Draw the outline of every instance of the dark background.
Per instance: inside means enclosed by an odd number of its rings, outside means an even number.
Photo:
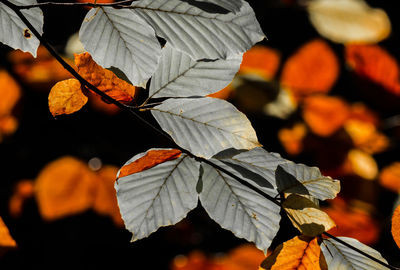
[[[44,222],[40,216],[34,199],[27,200],[22,217],[17,219],[10,217],[8,210],[8,202],[15,183],[22,179],[34,179],[38,173],[48,162],[65,155],[73,155],[86,161],[97,156],[106,164],[120,166],[136,154],[153,147],[170,147],[169,142],[148,129],[130,115],[123,112],[115,116],[110,116],[94,111],[87,106],[79,112],[69,116],[54,119],[48,111],[47,98],[48,91],[34,91],[22,83],[23,97],[15,111],[21,123],[16,133],[3,141],[0,145],[0,213],[18,244],[18,249],[9,251],[0,258],[0,269],[92,269],[100,267],[115,269],[125,267],[133,269],[167,269],[172,258],[178,254],[186,253],[194,249],[200,249],[211,254],[227,251],[243,242],[213,222],[201,208],[194,210],[185,221],[173,227],[162,228],[146,239],[130,243],[130,233],[122,229],[115,228],[111,220],[90,211],[53,222]],[[277,0],[249,0],[268,39],[262,43],[281,51],[282,63],[301,45],[319,36],[310,23],[306,11],[301,7],[294,5],[285,5]],[[43,8],[45,17],[44,36],[61,52],[69,36],[78,30],[87,10],[73,7]],[[394,109],[387,110],[380,104],[370,102],[353,89],[354,85],[343,62],[343,46],[328,41],[342,62],[341,75],[331,93],[345,97],[349,102],[358,101],[367,102],[368,106],[379,111],[381,118],[387,118],[399,112]],[[260,141],[267,150],[285,154],[276,137],[277,130],[286,124],[285,121],[254,113],[248,115],[256,131]],[[376,1],[369,1],[372,6],[384,8],[390,17],[393,29],[390,37],[380,44],[400,60],[399,19],[400,10],[396,8],[395,1]],[[375,247],[392,263],[399,262],[400,252],[394,245],[389,232],[389,227],[385,227],[380,241]],[[383,216],[390,216],[390,211],[396,196],[383,190],[377,200]],[[273,246],[296,235],[287,220],[283,219],[281,229]],[[385,165],[398,158],[398,145],[378,158],[379,165]],[[0,46],[1,65],[11,71],[11,67],[5,58],[9,48]],[[299,157],[299,161],[312,165],[310,160]]]

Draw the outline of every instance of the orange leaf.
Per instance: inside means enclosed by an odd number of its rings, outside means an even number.
[[[392,218],[392,225],[391,230],[393,238],[395,241],[398,247],[400,248],[400,206],[397,206],[397,207],[394,212]]]
[[[17,183],[17,184],[14,189],[14,192],[9,201],[9,208],[10,214],[14,217],[19,217],[22,213],[23,209],[23,205],[26,199],[31,198],[34,194],[34,184],[32,180],[22,180]]]
[[[14,133],[17,130],[18,126],[18,121],[15,117],[11,115],[9,115],[2,117],[0,115],[0,133],[2,133],[6,135],[10,135]]]
[[[75,79],[70,79],[59,82],[52,88],[48,98],[49,105],[49,109],[53,116],[64,114],[71,114],[79,110],[87,103],[88,99],[84,94],[81,89],[81,85],[79,81]]]
[[[7,227],[3,221],[1,217],[0,218],[0,247],[16,247],[17,245],[15,241],[11,236],[9,231]]]
[[[118,177],[119,178],[149,169],[161,163],[179,158],[181,154],[181,150],[173,149],[171,150],[151,150],[147,152],[144,156],[127,165],[123,166],[120,171]]]
[[[379,226],[377,221],[373,219],[369,213],[362,209],[358,207],[351,206],[341,199],[335,198],[332,202],[331,206],[323,209],[335,222],[337,226],[329,231],[329,233],[335,236],[343,236],[350,237],[354,238],[367,245],[372,245],[376,243],[379,238],[380,232]]]
[[[278,137],[280,141],[285,149],[286,152],[291,155],[295,155],[300,154],[303,149],[303,140],[307,133],[307,131],[306,126],[302,123],[297,123],[291,128],[284,128],[278,131]]]
[[[103,166],[97,173],[98,178],[97,185],[97,191],[94,200],[93,208],[97,213],[110,216],[118,227],[122,227],[124,224],[122,219],[120,213],[117,201],[116,192],[114,188],[114,185],[118,171],[118,168],[114,166]]]
[[[0,70],[0,117],[4,116],[9,115],[16,104],[19,101],[21,94],[20,86],[17,83],[5,70]]]
[[[282,70],[281,83],[284,87],[288,87],[293,91],[295,95],[299,97],[313,93],[327,93],[331,88],[335,82],[339,74],[339,66],[337,58],[333,51],[326,42],[319,40],[313,40],[300,48],[297,52],[287,60]]]
[[[249,50],[243,55],[243,59],[240,67],[239,74],[248,74],[252,76],[257,75],[266,80],[270,80],[274,77],[279,66],[280,61],[280,57],[279,53],[275,50],[261,45],[256,45]]]
[[[89,53],[84,53],[80,54],[75,54],[75,63],[78,68],[78,73],[86,80],[95,86],[101,91],[116,100],[123,103],[128,104],[134,99],[135,93],[136,88],[132,85],[123,80],[118,78],[114,73],[108,70],[101,67],[94,61]]]
[[[374,82],[383,86],[387,91],[400,96],[400,84],[399,80],[400,74],[399,66],[395,58],[388,53],[388,52],[378,45],[363,45],[355,44],[346,46],[345,56],[348,64],[356,73]]]
[[[399,193],[400,193],[400,162],[395,162],[390,165],[384,168],[381,172],[379,177],[379,181],[382,186],[394,192]]]
[[[227,86],[219,91],[208,95],[208,97],[210,97],[222,99],[227,100],[231,95],[233,91],[232,83]]]
[[[331,135],[342,127],[349,114],[349,108],[347,104],[341,99],[336,97],[322,96],[309,96],[304,100],[303,109],[303,118],[307,124],[310,128],[312,132],[320,136],[327,137]]]
[[[310,238],[303,236],[296,237],[290,240],[285,242],[277,247],[271,255],[261,264],[261,268],[268,270],[291,270],[300,269],[305,270],[309,269],[310,270],[327,269],[327,266],[319,245],[317,238]]]
[[[96,176],[92,171],[90,171],[86,164],[72,157],[67,156],[58,159],[50,163],[41,171],[36,180],[35,185],[35,193],[41,215],[45,219],[52,220],[70,215],[77,214],[89,209],[93,204],[94,197],[97,189]]]
[[[228,257],[219,264],[223,265],[222,270],[256,270],[265,258],[265,256],[263,252],[255,247],[254,245],[250,244],[244,244],[229,252]]]

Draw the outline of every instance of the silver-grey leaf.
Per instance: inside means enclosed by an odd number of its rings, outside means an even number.
[[[169,99],[163,102],[161,105],[151,108],[151,112],[164,131],[169,134],[178,145],[183,148],[188,150],[195,155],[207,159],[221,151],[229,148],[242,149],[250,149],[260,146],[255,132],[246,116],[237,110],[233,105],[226,101],[214,98],[205,97],[203,98],[191,98]]]
[[[126,9],[116,9],[109,7],[102,7],[95,9],[91,9],[86,16],[79,32],[79,37],[85,48],[92,56],[95,61],[100,65],[106,68],[111,67],[115,67],[123,71],[130,81],[135,85],[143,87],[155,71],[161,54],[161,47],[155,35],[154,29],[134,13]]]
[[[187,3],[187,1],[175,0],[141,0],[132,2],[133,12],[137,14],[152,26],[155,30],[157,35],[165,39],[175,48],[188,54],[195,60],[204,59],[224,59],[231,58],[248,50],[256,43],[265,38],[263,33],[252,9],[247,2],[240,0],[242,4],[239,11],[236,14],[231,12],[226,14],[210,13]]]
[[[168,43],[163,49],[163,53],[158,67],[151,80],[150,88],[149,92],[150,98],[165,97],[179,97],[204,96],[219,91],[230,83],[240,67],[242,56],[224,60],[207,61],[203,60],[195,61],[188,55],[171,47]]]
[[[317,167],[311,167],[301,164],[296,164],[292,162],[287,162],[289,163],[280,164],[276,171],[276,179],[279,192],[289,193],[293,193],[301,195],[310,195],[321,200],[332,199],[336,197],[340,190],[340,181],[333,179],[328,176],[323,176]]]
[[[347,269],[360,270],[373,270],[388,269],[388,268],[370,259],[356,251],[338,242],[333,239],[324,239],[320,246],[327,263],[328,269],[331,270],[343,270]],[[360,250],[385,263],[388,262],[383,258],[379,252],[361,243],[357,240],[352,238],[344,237],[338,237],[339,239]]]
[[[179,158],[161,163],[149,169],[119,178],[115,185],[120,212],[125,224],[126,228],[133,233],[132,241],[138,240],[148,236],[162,226],[166,226],[175,224],[186,216],[188,212],[196,207],[198,203],[198,195],[196,190],[196,186],[199,176],[199,169],[200,163],[182,153]],[[134,157],[125,164],[128,165],[146,155],[142,153]]]
[[[279,229],[280,215],[280,207],[249,188],[243,185],[221,171],[206,164],[201,164],[204,170],[202,178],[203,188],[200,194],[200,202],[212,219],[213,219],[224,228],[232,231],[236,236],[255,243],[257,247],[266,252],[276,234]],[[211,159],[212,162],[225,169],[231,172],[230,168],[217,160]],[[268,194],[272,197],[277,196],[276,192],[270,191]]]
[[[15,12],[4,4],[0,2],[0,42],[5,44],[15,49],[19,49],[25,52],[29,52],[36,58],[37,49],[39,45],[39,41],[28,28],[23,21],[19,18]],[[43,14],[40,8],[33,8],[21,10],[22,14],[26,17],[38,33],[41,35],[43,34],[43,27],[44,19]],[[26,5],[32,5],[37,4],[37,0],[8,0],[13,4],[21,6]]]

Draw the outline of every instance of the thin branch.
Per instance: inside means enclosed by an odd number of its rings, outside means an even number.
[[[42,44],[59,63],[68,71],[84,86],[102,97],[106,101],[113,104],[122,109],[131,113],[132,114],[145,125],[170,141],[174,144],[176,148],[193,158],[209,165],[229,176],[233,178],[243,185],[251,189],[282,208],[281,202],[278,199],[271,196],[260,190],[246,181],[209,160],[202,158],[196,156],[189,151],[177,145],[170,136],[147,121],[138,114],[134,109],[137,109],[125,105],[112,98],[87,81],[66,62],[38,32],[21,12],[22,9],[32,8],[47,5],[83,5],[95,7],[102,6],[114,6],[114,7],[131,1],[121,1],[111,4],[76,3],[58,3],[50,2],[27,6],[19,6],[12,3],[7,0],[0,0],[1,3],[3,3],[14,11],[17,15],[26,25]],[[392,270],[400,270],[400,269],[381,261],[341,240],[326,232],[322,233],[370,259]]]
[[[355,251],[372,260],[392,270],[400,270],[400,268],[392,266],[380,260],[361,250],[338,238],[332,235],[327,232],[324,232],[323,234],[345,246]]]
[[[70,7],[77,6],[98,7],[109,7],[122,8],[130,6],[128,5],[134,0],[123,0],[125,1],[120,1],[112,3],[92,3],[88,2],[86,3],[82,3],[56,2],[46,2],[30,5],[28,5],[16,6],[17,9],[21,10],[34,8],[48,6],[65,6]]]

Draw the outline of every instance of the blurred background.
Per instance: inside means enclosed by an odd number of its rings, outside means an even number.
[[[325,175],[341,180],[342,190],[336,199],[320,205],[339,226],[331,232],[336,235],[353,237],[377,249],[391,264],[400,266],[400,251],[391,235],[391,219],[394,207],[399,204],[400,180],[400,83],[399,79],[400,41],[400,11],[395,1],[343,1],[251,0],[250,4],[268,38],[245,54],[241,69],[231,84],[213,96],[229,100],[249,117],[265,150],[279,153],[285,158],[312,166],[318,166]],[[71,76],[43,49],[39,48],[37,59],[0,44],[0,269],[91,269],[97,267],[130,267],[134,269],[230,269],[255,270],[264,257],[263,253],[213,222],[200,207],[191,212],[186,219],[174,226],[162,228],[146,239],[130,243],[131,234],[125,230],[117,208],[113,186],[116,171],[130,158],[153,147],[170,147],[170,143],[127,114],[93,96],[83,109],[71,115],[54,118],[48,110],[47,98],[52,85]],[[73,65],[72,53],[80,49],[75,34],[88,10],[82,7],[43,7],[45,18],[44,37]],[[286,218],[282,218],[280,230],[270,249],[298,234]],[[138,90],[137,100],[146,96],[145,90]],[[144,117],[155,124],[149,114]]]

